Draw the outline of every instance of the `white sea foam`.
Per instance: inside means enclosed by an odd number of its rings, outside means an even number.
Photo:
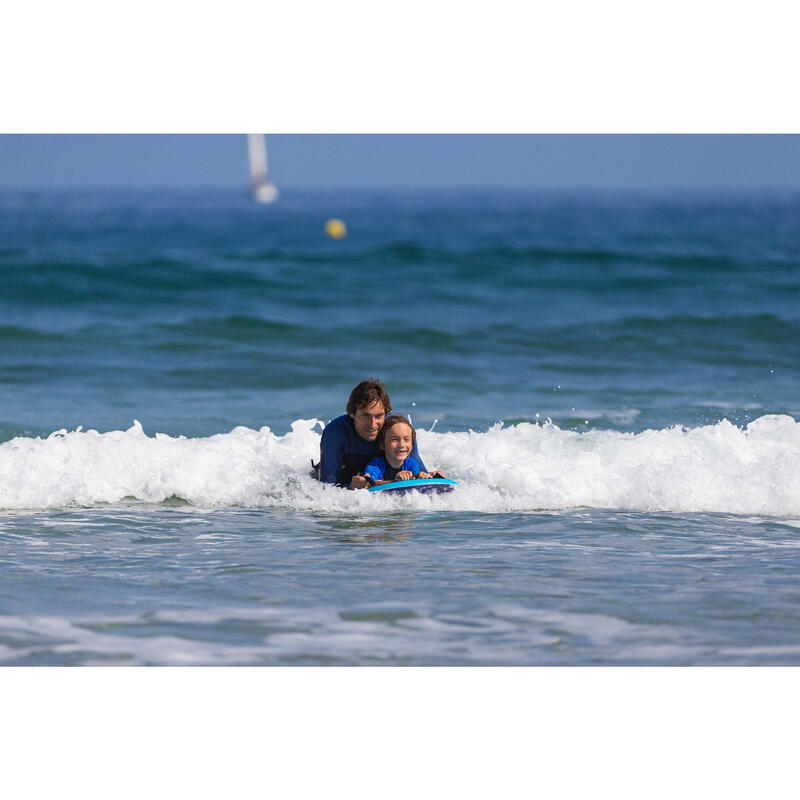
[[[57,431],[45,439],[19,437],[0,445],[0,509],[31,509],[85,506],[130,500],[156,504],[175,496],[201,507],[268,507],[362,514],[385,511],[440,509],[493,512],[586,507],[652,511],[715,512],[763,516],[800,517],[800,423],[788,416],[765,415],[742,429],[726,421],[692,429],[673,427],[634,434],[599,429],[582,433],[561,429],[550,423],[495,426],[484,432],[418,432],[420,450],[429,468],[438,467],[462,484],[450,495],[385,497],[363,491],[351,492],[316,483],[309,475],[310,459],[318,454],[322,424],[317,420],[297,420],[285,436],[274,435],[267,426],[257,430],[242,427],[206,438],[173,437],[163,434],[147,435],[138,421],[126,431]]]

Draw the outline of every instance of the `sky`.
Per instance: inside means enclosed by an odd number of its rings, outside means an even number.
[[[440,189],[471,188],[500,189],[699,189],[752,188],[800,190],[800,135],[281,135],[267,135],[271,178],[280,189],[365,189],[369,188]],[[33,135],[0,134],[0,189],[19,188],[75,189],[116,187],[145,188],[241,188],[247,184],[246,139],[241,135]]]

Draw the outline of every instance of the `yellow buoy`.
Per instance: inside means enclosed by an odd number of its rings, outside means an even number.
[[[339,219],[329,219],[325,225],[325,233],[331,238],[337,240],[343,239],[346,235],[347,231],[345,223]]]

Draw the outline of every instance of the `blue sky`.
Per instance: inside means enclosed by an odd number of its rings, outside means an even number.
[[[272,177],[280,189],[305,188],[353,189],[374,187],[401,188],[449,188],[470,187],[528,189],[564,189],[751,188],[800,189],[800,135],[276,135],[267,137]],[[0,188],[25,187],[80,188],[105,187],[165,188],[170,187],[242,187],[247,181],[245,136],[233,135],[0,135]]]

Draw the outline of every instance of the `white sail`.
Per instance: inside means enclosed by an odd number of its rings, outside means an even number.
[[[272,203],[278,198],[278,189],[269,181],[266,142],[264,134],[247,134],[249,167],[250,173],[250,192],[254,200],[261,203]]]

